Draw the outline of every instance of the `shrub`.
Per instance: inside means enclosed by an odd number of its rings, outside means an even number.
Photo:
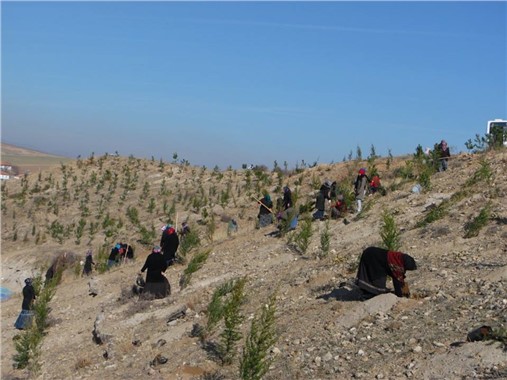
[[[242,335],[239,328],[245,317],[241,314],[240,309],[244,301],[245,296],[244,292],[244,288],[246,281],[238,281],[233,288],[229,300],[224,306],[223,311],[224,325],[224,329],[220,335],[220,343],[218,346],[218,350],[223,364],[231,364],[235,354],[236,343],[241,339]]]
[[[488,202],[484,208],[482,208],[478,216],[477,216],[471,221],[465,225],[465,233],[464,237],[469,238],[478,236],[479,232],[483,227],[487,225],[491,215],[491,202]]]
[[[391,213],[384,209],[382,216],[382,223],[380,233],[383,242],[383,246],[387,249],[393,251],[397,251],[400,247],[400,232],[396,225],[394,218]]]
[[[447,215],[449,209],[451,205],[451,201],[446,199],[436,207],[431,210],[430,211],[423,219],[416,224],[416,227],[423,227],[433,222],[442,218],[446,215]]]
[[[365,217],[366,213],[369,211],[370,211],[374,204],[375,200],[375,198],[369,197],[363,202],[363,208],[362,206],[361,212],[356,215],[355,220],[359,220]]]
[[[276,342],[277,338],[275,327],[276,318],[275,317],[276,310],[275,295],[271,295],[268,305],[263,305],[260,315],[258,313],[252,321],[250,331],[247,337],[240,364],[240,377],[244,380],[260,380],[267,372],[272,361],[268,356],[270,350]]]
[[[497,327],[493,328],[492,333],[489,337],[490,340],[500,342],[503,346],[503,350],[507,352],[507,328],[503,327]]]
[[[213,242],[214,236],[214,234],[216,230],[216,223],[214,215],[212,210],[211,215],[211,216],[209,220],[206,225],[206,233],[207,237],[210,242]]]
[[[479,161],[480,165],[480,166],[468,180],[466,181],[465,186],[469,187],[474,185],[480,182],[484,182],[489,183],[493,177],[493,173],[490,165],[488,161],[483,158]]]
[[[99,251],[96,258],[95,259],[96,264],[95,268],[99,274],[105,273],[108,269],[107,263],[109,255],[109,253],[107,249],[107,245],[104,245],[99,248]]]
[[[223,302],[223,298],[233,291],[234,288],[239,287],[243,288],[246,282],[246,278],[241,278],[239,279],[232,279],[217,287],[214,292],[210,303],[207,308],[207,323],[204,336],[203,337],[211,335],[214,331],[223,316],[224,308]]]
[[[323,232],[321,233],[320,237],[320,241],[321,257],[326,257],[329,253],[330,245],[330,241],[331,237],[329,229],[329,221],[328,219],[325,223],[325,227]]]
[[[134,207],[129,206],[127,209],[127,215],[129,219],[133,225],[139,225],[140,221],[139,220],[139,215],[138,210]]]
[[[305,254],[309,246],[311,238],[313,234],[312,225],[312,220],[308,217],[303,220],[300,231],[294,235],[294,242],[299,251]]]
[[[424,191],[430,191],[431,189],[431,176],[433,173],[432,169],[428,168],[429,167],[424,167],[421,171],[418,178],[419,183]]]
[[[63,243],[65,229],[63,224],[59,223],[56,219],[51,224],[49,231],[52,238],[56,240],[61,244]]]
[[[478,134],[475,135],[474,142],[470,139],[465,142],[466,148],[473,153],[477,153],[482,152],[493,149],[499,149],[503,148],[503,143],[507,138],[507,131],[502,128],[496,128],[492,130],[490,134],[485,134],[483,137]]]
[[[181,240],[178,250],[178,255],[182,257],[184,259],[186,256],[188,252],[189,252],[194,248],[199,246],[200,244],[200,239],[198,234],[196,230],[192,229],[191,231],[186,234],[185,235]]]
[[[154,225],[152,224],[150,229],[145,228],[147,227],[141,226],[140,229],[140,243],[143,244],[150,245],[154,241],[156,237],[156,233]]]
[[[202,267],[206,261],[210,252],[211,251],[207,251],[196,254],[189,263],[182,276],[180,279],[180,288],[183,289],[189,285],[192,274],[194,273]]]
[[[34,324],[30,329],[26,330],[19,334],[14,337],[15,343],[14,342],[16,353],[13,357],[14,365],[13,363],[14,368],[19,369],[23,369],[29,367],[36,367],[36,359],[40,353],[40,349],[39,344],[42,338],[42,334],[38,330]]]

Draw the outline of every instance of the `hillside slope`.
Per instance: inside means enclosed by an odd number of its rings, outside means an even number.
[[[309,248],[304,254],[296,249],[287,239],[267,236],[274,228],[255,229],[258,207],[255,201],[266,188],[274,198],[281,195],[281,186],[288,184],[298,199],[298,206],[312,201],[315,189],[327,178],[349,186],[358,168],[367,165],[365,161],[316,166],[285,175],[261,171],[221,171],[113,156],[91,157],[2,184],[2,284],[18,294],[2,304],[2,379],[28,378],[29,371],[12,369],[14,323],[21,305],[20,290],[24,278],[47,268],[53,256],[67,251],[83,258],[87,248],[93,248],[95,260],[120,240],[135,246],[136,260],[92,277],[99,291],[96,297],[88,296],[88,279],[74,275],[74,266],[65,271],[51,303],[50,325],[42,344],[39,373],[32,377],[44,379],[132,379],[148,375],[154,379],[192,379],[213,372],[216,378],[238,379],[238,364],[245,338],[238,342],[238,354],[231,365],[222,366],[214,356],[213,343],[219,341],[220,327],[204,348],[190,333],[196,324],[207,325],[206,309],[216,288],[228,280],[246,276],[245,301],[241,309],[245,319],[240,329],[246,336],[253,316],[276,293],[276,321],[278,340],[270,354],[274,360],[265,379],[401,379],[409,377],[417,379],[507,378],[506,347],[495,341],[454,344],[465,341],[468,332],[485,324],[504,331],[507,327],[507,268],[506,151],[475,155],[453,157],[449,171],[431,175],[431,190],[418,194],[411,191],[417,179],[403,179],[399,174],[407,171],[407,157],[396,158],[389,166],[384,158],[375,162],[389,191],[386,196],[369,196],[361,216],[348,215],[349,225],[341,220],[329,220],[330,252],[324,257],[320,245],[326,222],[313,221]],[[169,219],[180,224],[184,219],[200,234],[201,246],[189,253],[189,259],[198,252],[211,251],[203,267],[192,276],[189,286],[181,290],[178,284],[186,265],[175,265],[165,272],[173,289],[170,297],[160,300],[142,300],[126,295],[153,244],[159,243],[160,226]],[[355,276],[359,255],[366,246],[379,245],[383,211],[391,213],[401,231],[401,250],[414,256],[419,269],[406,275],[412,291],[411,299],[400,299],[389,293],[363,302],[349,281]],[[465,238],[465,229],[488,203],[490,212],[486,225],[475,237]],[[96,317],[100,316],[102,332],[110,338],[100,346],[91,340]],[[446,205],[441,218],[421,227],[424,216],[442,204]],[[240,230],[228,236],[226,220],[236,218]],[[168,359],[167,363],[149,365],[159,353]],[[170,313],[183,310],[183,316],[167,324]]]
[[[72,161],[72,159],[29,149],[9,144],[2,142],[0,145],[1,160],[3,164],[8,164],[14,166],[14,175],[21,175],[25,173],[37,173],[41,170],[46,170],[52,167],[59,166],[61,162],[66,163]]]

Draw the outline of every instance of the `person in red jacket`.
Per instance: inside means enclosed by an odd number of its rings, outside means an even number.
[[[371,180],[370,185],[370,192],[373,194],[377,192],[380,188],[381,187],[381,183],[380,179],[378,175],[374,175]]]

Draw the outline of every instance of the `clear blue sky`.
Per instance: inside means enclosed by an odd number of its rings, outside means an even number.
[[[242,163],[264,164],[271,168],[275,159],[282,166],[286,160],[291,168],[300,161],[325,163],[338,162],[359,146],[366,157],[372,144],[380,155],[414,153],[417,145],[428,146],[445,138],[454,152],[465,151],[464,141],[486,131],[486,120],[507,117],[507,2],[70,2],[2,2],[2,141],[71,157],[115,153],[171,161],[174,152],[194,165],[241,167]]]

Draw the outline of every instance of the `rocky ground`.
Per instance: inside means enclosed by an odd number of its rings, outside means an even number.
[[[415,181],[401,182],[384,168],[384,185],[391,189],[386,196],[375,195],[369,198],[371,208],[359,218],[349,214],[347,225],[341,220],[329,220],[331,235],[330,253],[323,257],[319,241],[327,223],[313,222],[313,234],[308,251],[303,254],[287,243],[287,239],[267,236],[274,228],[255,229],[254,221],[258,207],[243,194],[225,208],[212,207],[214,213],[238,218],[240,230],[228,237],[225,223],[219,223],[212,242],[203,238],[202,248],[211,252],[203,268],[194,274],[188,287],[180,291],[178,284],[185,265],[171,266],[166,274],[172,286],[172,296],[161,300],[142,300],[128,296],[127,292],[150,249],[137,243],[137,260],[92,277],[99,294],[95,297],[88,296],[89,280],[66,271],[51,303],[50,325],[43,340],[38,374],[13,368],[14,337],[18,332],[12,327],[20,310],[22,279],[32,274],[58,252],[71,251],[83,256],[87,245],[98,247],[97,239],[77,246],[71,238],[59,244],[48,239],[43,243],[13,241],[14,224],[30,229],[31,224],[19,209],[13,219],[13,204],[8,203],[2,219],[2,284],[18,293],[2,304],[2,379],[136,379],[141,377],[157,379],[238,379],[238,359],[225,367],[190,334],[194,326],[206,324],[206,309],[216,287],[229,279],[247,276],[246,297],[242,310],[245,320],[241,328],[244,333],[249,331],[251,318],[276,291],[276,322],[278,339],[270,354],[274,361],[264,379],[507,379],[507,348],[499,341],[466,342],[467,333],[485,324],[505,333],[507,326],[507,238],[506,181],[507,153],[503,151],[474,156],[464,155],[453,158],[449,171],[435,174],[431,177],[432,190],[418,194],[411,191]],[[409,299],[387,294],[364,300],[351,282],[356,272],[359,255],[367,246],[380,244],[381,213],[387,209],[392,213],[401,231],[401,249],[416,258],[419,270],[406,273],[412,293]],[[424,227],[415,226],[429,210],[460,191],[485,160],[493,173],[492,181],[478,183],[470,194],[453,204],[446,216]],[[311,195],[310,181],[345,178],[350,167],[343,163],[306,169],[300,194]],[[476,237],[464,238],[466,224],[476,217],[487,201],[491,201],[491,214],[487,224]],[[171,180],[191,187],[192,169],[173,169]],[[142,175],[153,179],[152,188],[160,185],[161,177],[154,165]],[[182,209],[180,216],[187,214],[191,226],[198,227],[199,214]],[[92,339],[94,323],[105,338],[103,344],[96,344]],[[233,189],[245,182],[244,176],[233,179]],[[10,195],[17,192],[14,184],[7,188]],[[300,175],[288,179],[292,187]],[[242,339],[238,345],[238,358],[244,343]],[[215,177],[208,177],[202,182],[213,183]],[[39,223],[50,221],[46,214]],[[160,224],[158,215],[150,217]],[[398,166],[403,165],[405,159],[399,159]],[[273,195],[274,184],[268,188]],[[251,205],[243,209],[238,204]],[[69,208],[68,215],[77,212]]]

